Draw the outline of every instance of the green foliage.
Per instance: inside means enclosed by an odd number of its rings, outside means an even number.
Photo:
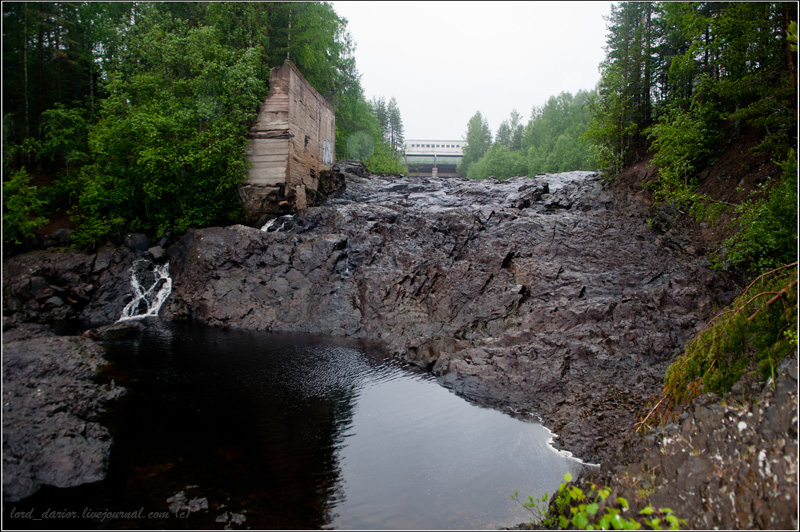
[[[522,141],[525,131],[525,127],[521,121],[522,117],[516,109],[511,111],[510,120],[504,120],[498,128],[495,141],[498,144],[506,147],[513,151],[522,149]]]
[[[543,106],[534,108],[531,119],[526,127],[521,147],[525,152],[529,176],[547,172],[551,173],[587,169],[592,166],[590,148],[582,140],[590,123],[592,111],[588,104],[594,93],[580,91],[574,96],[568,92],[563,92],[556,96],[551,96]]]
[[[358,160],[362,161],[368,159],[373,153],[375,149],[375,142],[370,134],[364,131],[356,131],[346,139],[347,154],[350,159]]]
[[[495,144],[491,145],[491,135],[483,118],[479,122],[474,116],[468,126],[467,145],[458,173],[471,179],[484,179],[491,176],[502,178],[588,169],[592,166],[590,148],[583,140],[593,112],[587,104],[593,93],[579,91],[574,97],[569,91],[553,96],[541,107],[534,107],[530,121],[524,127],[520,122],[521,116],[513,110],[510,119],[503,122],[498,129]],[[470,133],[473,138],[473,146],[491,146],[481,153],[470,147]]]
[[[371,157],[370,157],[363,162],[370,172],[378,174],[397,175],[403,174],[404,175],[409,173],[408,167],[402,163],[400,156],[392,150],[391,146],[385,142],[377,144]]]
[[[388,125],[387,140],[394,153],[398,154],[402,152],[404,148],[404,129],[398,104],[394,95],[387,105]]]
[[[606,179],[612,180],[616,178],[624,167],[626,155],[625,135],[626,131],[621,125],[621,120],[623,113],[623,101],[619,94],[617,86],[620,82],[616,75],[616,67],[605,64],[601,66],[602,77],[596,94],[589,98],[587,104],[594,114],[581,138],[590,144],[590,153],[595,166],[603,170]]]
[[[479,111],[471,117],[468,123],[468,128],[466,134],[466,143],[463,147],[463,156],[457,167],[457,171],[461,176],[465,176],[469,175],[469,167],[485,155],[492,145],[492,137],[488,122]]]
[[[702,393],[714,392],[720,395],[725,393],[746,374],[763,379],[770,377],[781,360],[797,348],[797,262],[761,275],[724,311],[710,321],[702,332],[687,344],[682,355],[667,369],[661,398],[646,419],[666,421],[679,412],[696,397]]]
[[[596,160],[612,179],[621,168],[640,159],[648,150],[646,134],[663,139],[655,148],[656,156],[662,149],[669,150],[665,183],[684,183],[692,178],[689,173],[702,159],[701,151],[715,147],[721,139],[735,137],[746,127],[765,140],[759,147],[781,155],[796,142],[796,90],[794,56],[790,51],[796,31],[797,7],[787,3],[763,2],[619,2],[613,6],[608,20],[607,54],[601,68],[598,96],[591,104],[596,114],[585,137],[593,143]],[[689,144],[682,155],[676,153],[677,145],[669,140],[678,138],[680,123],[688,126]],[[667,200],[671,190],[685,196],[685,186],[663,187],[662,199]],[[702,130],[703,139],[694,135]]]
[[[498,178],[510,178],[510,177],[527,175],[527,164],[521,151],[512,151],[508,147],[498,144],[494,144],[482,158],[469,167],[466,177],[470,179],[484,179],[491,176]]]
[[[103,238],[97,231],[108,226],[103,220],[127,220],[131,227],[160,235],[167,231],[183,232],[189,227],[231,222],[237,219],[240,211],[237,190],[246,172],[244,157],[247,127],[255,117],[266,90],[260,77],[261,51],[258,47],[238,50],[222,45],[216,28],[201,26],[193,28],[179,23],[174,31],[167,31],[163,18],[156,9],[145,9],[135,31],[129,36],[124,68],[132,72],[113,72],[106,87],[110,95],[102,102],[100,119],[90,133],[89,142],[96,163],[85,168],[89,183],[80,203],[83,213],[78,240]]]
[[[129,2],[37,3],[4,3],[4,30],[4,162],[10,171],[37,164],[37,174],[52,184],[37,191],[44,215],[71,208],[79,224],[73,239],[84,246],[135,229],[159,234],[169,230],[180,232],[187,228],[238,221],[242,209],[236,192],[247,169],[244,154],[249,128],[266,93],[269,70],[289,57],[335,109],[337,137],[346,140],[353,132],[364,131],[378,143],[381,131],[363,95],[346,24],[329,3],[200,3],[192,2],[136,3]],[[378,168],[398,170],[397,154],[391,159],[375,157]],[[395,108],[394,148],[402,144],[402,126]],[[337,156],[346,156],[347,143],[336,142]],[[21,220],[30,218],[28,211],[13,214]]]
[[[726,251],[725,259],[729,264],[746,266],[752,271],[761,271],[788,263],[797,256],[797,237],[798,233],[797,218],[797,159],[794,150],[790,150],[788,157],[781,165],[783,171],[780,179],[774,182],[770,180],[751,194],[751,198],[736,208],[736,223],[740,230],[725,242]]]
[[[21,244],[34,237],[36,230],[48,221],[41,213],[45,202],[41,199],[40,194],[36,186],[31,185],[31,177],[24,168],[17,170],[10,170],[10,180],[3,182],[3,236],[5,242]]]
[[[591,143],[595,164],[604,171],[608,180],[616,178],[624,166],[640,158],[646,150],[643,134],[644,128],[650,123],[653,113],[653,95],[658,93],[659,67],[654,59],[659,56],[653,46],[657,41],[658,4],[651,2],[621,2],[612,6],[611,13],[606,19],[609,32],[607,36],[606,58],[600,66],[601,79],[598,85],[598,95],[588,103],[595,113],[584,138]]]
[[[532,522],[547,529],[613,530],[637,530],[643,527],[655,530],[677,530],[682,525],[686,526],[686,521],[675,516],[671,508],[654,508],[649,504],[636,515],[625,516],[630,509],[627,499],[620,497],[610,500],[611,490],[607,487],[599,487],[592,482],[590,492],[586,493],[579,487],[572,483],[572,474],[566,473],[555,497],[548,507],[546,494],[538,500],[529,495],[527,502],[521,502],[517,490],[510,496],[532,514]]]
[[[661,116],[658,123],[648,130],[649,138],[653,139],[652,148],[654,152],[652,162],[658,169],[658,179],[647,186],[654,192],[654,198],[657,203],[669,203],[688,206],[696,211],[704,205],[707,199],[697,193],[698,169],[700,163],[708,154],[716,138],[704,121],[698,116],[693,107],[690,111],[677,108]]]
[[[396,175],[408,173],[408,168],[403,162],[403,129],[402,120],[396,99],[392,97],[387,106],[384,97],[374,98],[366,104],[365,110],[360,118],[363,128],[348,134],[344,143],[340,141],[337,145],[346,144],[346,153],[349,158],[363,161],[370,172],[380,174]],[[337,135],[339,134],[337,121]]]
[[[387,143],[397,159],[404,152],[404,129],[401,115],[398,104],[395,97],[392,97],[387,104],[383,96],[372,99],[369,103],[370,111],[374,117],[374,121],[377,125],[378,129],[373,128],[373,144]]]
[[[42,196],[46,203],[46,210],[51,212],[60,209],[68,209],[75,206],[82,192],[81,165],[85,164],[89,158],[88,133],[90,125],[86,118],[86,109],[78,107],[69,108],[57,103],[55,107],[41,113],[44,129],[44,139],[37,154],[40,160],[47,160],[56,170],[56,179],[47,187],[42,188]]]
[[[85,117],[86,113],[85,109],[77,107],[69,108],[57,103],[54,107],[43,112],[42,117],[44,129],[44,138],[40,152],[41,156],[52,159],[63,158],[67,165],[67,171],[70,165],[82,162],[86,157],[88,149],[87,141],[88,129],[88,123]]]

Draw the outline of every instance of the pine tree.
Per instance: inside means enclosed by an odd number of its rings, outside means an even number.
[[[460,175],[464,176],[468,175],[469,166],[478,161],[490,148],[492,144],[492,136],[487,119],[478,111],[469,121],[465,139],[466,143],[463,148],[463,156],[458,166],[457,171]]]
[[[381,97],[374,97],[370,102],[371,112],[376,116],[382,135],[382,141],[389,142],[389,116],[387,110],[385,99],[382,95]]]
[[[510,149],[511,143],[511,139],[512,131],[508,121],[504,120],[500,125],[495,136],[495,142],[497,145],[504,146]]]
[[[400,111],[395,97],[393,96],[390,100],[387,106],[389,136],[388,140],[394,154],[398,154],[403,152],[404,148],[404,130]]]

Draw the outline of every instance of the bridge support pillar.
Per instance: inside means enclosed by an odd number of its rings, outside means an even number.
[[[431,177],[436,178],[438,177],[438,171],[437,167],[434,166],[432,169],[432,173]]]

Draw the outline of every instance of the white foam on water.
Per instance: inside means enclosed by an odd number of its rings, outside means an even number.
[[[136,268],[137,263],[147,261],[141,260],[136,262],[131,269],[131,286],[133,290],[134,297],[125,307],[118,321],[133,320],[157,316],[162,305],[171,292],[172,280],[169,274],[169,262],[159,265],[154,263],[152,271],[145,268],[142,276],[152,275],[151,283],[146,279],[140,281],[137,271],[142,271]],[[144,312],[140,312],[142,304],[144,304]]]

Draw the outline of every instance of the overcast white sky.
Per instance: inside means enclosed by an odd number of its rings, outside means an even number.
[[[574,94],[581,89],[593,89],[599,80],[598,66],[604,58],[606,24],[602,16],[610,14],[611,2],[477,1],[438,2],[334,1],[334,11],[348,21],[347,27],[356,44],[356,63],[367,99],[383,95],[387,102],[394,95],[401,111],[406,139],[456,140],[464,138],[469,120],[478,110],[487,118],[493,135],[514,108],[528,121],[533,107],[543,105],[550,96],[566,91]]]

